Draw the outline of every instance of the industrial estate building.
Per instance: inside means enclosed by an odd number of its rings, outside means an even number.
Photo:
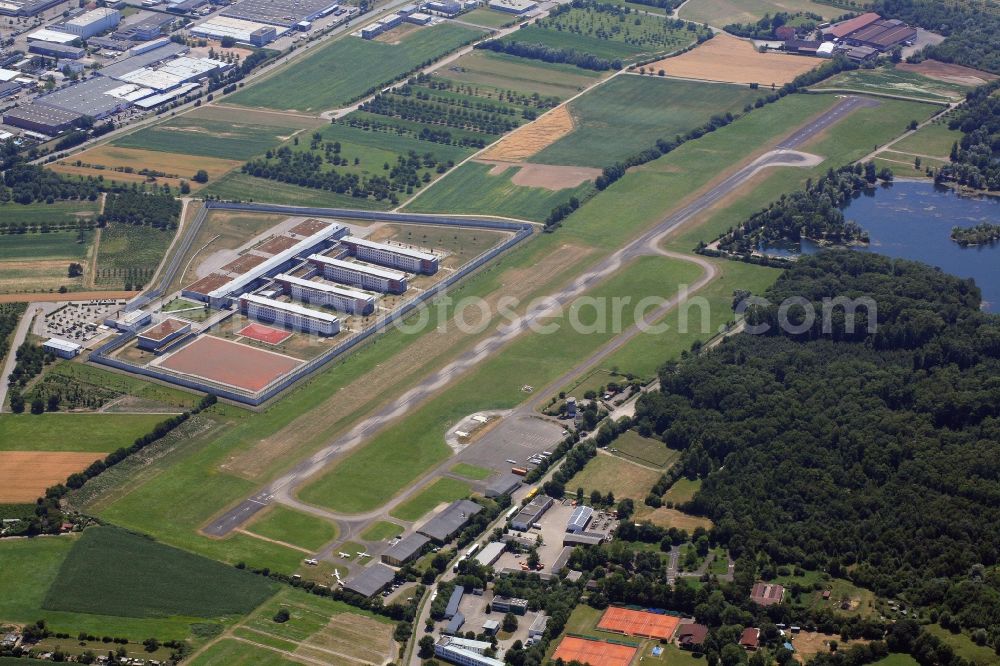
[[[395,578],[396,574],[394,570],[383,564],[377,563],[368,567],[357,575],[345,581],[343,585],[344,589],[366,597],[371,597],[385,589]]]
[[[517,15],[523,15],[537,8],[537,3],[532,0],[489,0],[488,4],[489,8],[500,11]]]
[[[102,7],[84,13],[79,16],[70,19],[54,28],[84,39],[97,35],[117,26],[122,18],[121,13],[114,9]]]
[[[352,236],[346,236],[341,242],[351,255],[359,259],[388,267],[415,273],[431,275],[437,272],[439,267],[438,259],[436,255],[399,246],[376,242]]]
[[[445,543],[453,537],[467,524],[471,517],[483,510],[482,506],[470,500],[457,500],[431,519],[416,531],[439,543]]]
[[[511,528],[520,531],[526,531],[530,529],[553,504],[553,499],[545,495],[539,495],[535,497],[515,515],[511,522]]]
[[[594,512],[592,507],[581,505],[574,509],[567,524],[566,531],[570,533],[580,533],[584,531],[592,518]]]
[[[434,650],[435,656],[460,666],[504,666],[505,662],[499,659],[485,656],[485,652],[492,647],[491,642],[479,641],[452,636],[443,636],[435,645]]]
[[[309,261],[320,269],[324,278],[364,289],[386,293],[401,294],[405,292],[407,288],[406,274],[401,272],[364,264],[349,262],[319,254],[309,256]]]
[[[51,338],[43,343],[43,349],[56,355],[62,358],[72,358],[80,354],[82,350],[82,345],[56,338]]]
[[[82,114],[67,111],[39,104],[31,104],[23,107],[16,107],[4,113],[3,122],[8,125],[47,135],[53,135],[58,134],[71,128],[82,118]]]
[[[430,539],[426,536],[418,533],[413,533],[401,539],[385,551],[381,556],[381,560],[385,563],[394,566],[402,566],[420,556],[425,548],[430,543]]]

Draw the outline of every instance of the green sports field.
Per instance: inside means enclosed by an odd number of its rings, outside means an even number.
[[[602,168],[654,145],[658,138],[670,139],[706,124],[713,115],[739,112],[760,97],[760,92],[739,86],[626,75],[620,75],[597,87],[570,103],[569,108],[574,119],[575,130],[531,157],[529,161],[542,164],[576,165]],[[612,134],[615,141],[607,141]]]
[[[48,413],[39,415],[21,414],[0,414],[0,450],[22,450],[84,452],[96,451],[101,452],[113,451],[121,447],[128,447],[137,438],[151,431],[156,424],[164,420],[168,416],[153,414],[98,414],[76,413]]]
[[[328,521],[281,506],[272,506],[265,515],[248,526],[247,530],[261,536],[291,544],[309,550],[317,550],[338,536],[336,526]]]
[[[467,497],[471,491],[470,485],[448,477],[443,477],[438,479],[405,502],[401,504],[391,511],[390,515],[403,520],[412,521],[420,519],[439,504]]]
[[[594,189],[590,181],[573,188],[554,191],[548,189],[522,186],[514,184],[511,179],[520,168],[515,166],[498,175],[490,175],[491,165],[469,161],[451,172],[423,194],[406,206],[407,210],[414,212],[440,212],[495,215],[543,222],[554,207],[566,202],[573,196],[581,199]]]
[[[164,123],[152,126],[127,135],[112,142],[115,146],[238,160],[244,160],[263,153],[279,144],[296,130],[287,127],[239,122],[239,112],[234,112],[234,120],[229,122],[196,117],[189,114],[179,116]]]
[[[481,31],[452,24],[439,24],[407,34],[400,43],[394,44],[348,36],[330,42],[291,66],[283,68],[259,82],[243,89],[228,98],[228,103],[251,107],[318,112],[339,107],[429,61],[435,60],[466,42],[482,36]]]

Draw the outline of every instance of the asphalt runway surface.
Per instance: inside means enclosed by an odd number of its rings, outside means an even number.
[[[530,313],[500,327],[476,346],[370,417],[360,422],[348,433],[338,438],[254,495],[220,515],[202,530],[210,536],[222,537],[244,524],[254,515],[274,500],[303,510],[306,506],[293,496],[293,491],[325,468],[339,456],[354,448],[394,421],[405,415],[431,395],[493,355],[514,339],[568,306],[574,300],[618,270],[622,265],[638,257],[659,252],[658,241],[667,233],[689,220],[739,188],[762,169],[779,166],[805,166],[813,164],[811,155],[793,151],[858,108],[877,106],[878,102],[870,99],[848,96],[779,143],[776,150],[770,151],[727,177],[695,200],[667,217],[658,224],[607,258],[562,290],[549,297],[550,306]],[[580,368],[595,361],[593,356],[574,368]],[[333,512],[321,511],[328,517],[340,517]],[[348,520],[357,519],[363,516],[342,516]],[[625,343],[616,339],[614,349]],[[609,351],[602,348],[601,355]]]

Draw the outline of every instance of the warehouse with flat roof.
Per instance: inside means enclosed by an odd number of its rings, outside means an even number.
[[[107,93],[121,86],[120,82],[104,77],[94,77],[78,83],[74,84],[37,98],[35,103],[72,112],[98,120],[123,111],[131,106],[130,102],[116,97]]]
[[[12,109],[4,113],[3,120],[5,124],[50,136],[56,135],[71,128],[82,118],[82,114],[68,111],[37,103],[33,103],[28,105]]]
[[[59,26],[59,29],[83,39],[91,37],[116,27],[121,22],[121,13],[114,9],[103,7],[99,7],[68,20]]]
[[[431,542],[427,536],[414,532],[398,541],[384,552],[381,556],[382,561],[393,566],[401,566],[417,558],[423,551],[426,546]]]
[[[240,0],[220,13],[225,17],[229,17],[290,28],[302,21],[311,21],[335,11],[339,6],[339,0]]]
[[[457,534],[469,521],[475,515],[483,510],[482,506],[470,500],[464,499],[455,501],[417,530],[420,533],[439,543],[445,543]]]
[[[348,579],[343,585],[344,589],[366,597],[371,597],[385,589],[394,579],[396,574],[394,570],[382,563],[377,563],[368,567],[357,575]]]

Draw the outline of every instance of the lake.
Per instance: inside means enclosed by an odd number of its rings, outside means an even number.
[[[953,189],[937,186],[928,181],[897,181],[890,186],[883,187],[854,199],[844,210],[847,219],[855,221],[870,234],[870,246],[858,250],[877,252],[886,256],[918,260],[963,278],[974,278],[983,295],[984,309],[1000,313],[1000,243],[963,248],[949,238],[954,226],[968,227],[985,222],[1000,223],[1000,197],[977,197],[959,196]],[[769,254],[785,256],[799,252],[812,254],[821,248],[804,239],[801,249],[784,244],[767,248]]]

